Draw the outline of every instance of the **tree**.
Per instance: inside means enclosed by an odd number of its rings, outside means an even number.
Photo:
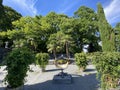
[[[60,43],[64,45],[65,46],[67,59],[69,60],[70,57],[69,52],[70,45],[71,47],[73,44],[73,38],[69,35],[67,35],[63,33],[63,35],[60,40]]]
[[[8,43],[12,45],[8,45],[10,46],[19,47],[26,46],[25,43],[23,45],[23,42],[25,42],[24,38],[25,40],[25,33],[21,30],[9,30],[5,33],[7,33],[7,36],[8,40],[6,40],[10,42]]]
[[[47,43],[48,52],[53,52],[55,60],[56,60],[57,56],[56,58],[56,53],[57,43],[55,38],[56,38],[55,34],[54,34],[50,35],[50,36]]]
[[[27,42],[28,40],[31,48],[32,49],[35,51],[46,51],[46,47],[45,43],[46,43],[47,34],[46,30],[43,30],[41,24],[41,20],[42,16],[37,16],[33,18],[33,17],[26,16],[28,17],[23,17],[18,20],[14,22],[13,23],[15,29],[19,31],[20,30],[22,30],[24,32],[25,36],[24,40],[25,39]]]
[[[27,76],[27,72],[29,69],[29,65],[33,63],[34,63],[35,58],[33,52],[27,48],[25,47],[21,47],[23,48],[14,48],[5,58],[5,63],[7,67],[6,68],[7,72],[8,72],[5,78],[5,80],[8,84],[10,86],[7,86],[11,89],[18,87],[21,87],[19,86],[24,85],[25,77]]]
[[[64,23],[64,19],[69,17],[63,14],[56,14],[55,12],[51,12],[47,14],[43,19],[42,26],[44,27],[48,26],[46,27],[50,26],[49,27],[48,29],[49,33],[54,34],[52,33],[57,33],[57,31],[60,31],[60,25],[63,21]],[[47,24],[44,24],[45,23]]]
[[[0,23],[0,30],[3,31],[7,31],[8,29],[12,30],[13,28],[12,22],[21,18],[22,16],[22,15],[10,7],[6,6],[0,6],[0,14],[1,12],[0,18],[1,16]]]
[[[118,23],[117,23],[114,29],[115,33],[115,40],[116,50],[119,51],[120,51],[120,22]]]
[[[98,27],[97,23],[98,19],[97,20],[97,15],[94,10],[85,6],[81,6],[74,14],[75,20],[74,22],[75,26],[74,24],[74,29],[72,30],[74,30],[73,34],[75,34],[72,36],[76,38],[77,45],[82,49],[82,46],[85,44],[89,44],[89,46],[91,46],[92,43],[93,47],[90,47],[92,49],[89,51],[94,52],[92,51],[96,51],[100,50],[97,48],[99,47],[98,43],[99,37],[96,36],[96,34],[98,31]]]
[[[98,5],[97,15],[98,13],[98,24],[99,28],[100,36],[102,43],[102,50],[105,51],[115,51],[115,41],[114,43],[115,38],[114,31],[107,21],[102,7],[100,3],[98,3],[97,7]]]
[[[2,31],[2,28],[1,27],[5,20],[4,16],[5,14],[4,10],[4,6],[2,4],[3,0],[0,0],[0,31]]]
[[[53,51],[55,58],[56,60],[56,52],[58,52],[62,50],[64,50],[64,48],[65,48],[67,59],[69,59],[69,50],[70,46],[74,45],[73,44],[73,40],[71,36],[63,33],[62,31],[58,31],[57,33],[51,35],[48,41],[47,45],[48,51]]]
[[[41,67],[42,71],[43,72],[44,72],[47,64],[48,64],[49,60],[49,54],[47,53],[37,53],[35,57],[36,57],[36,64],[37,64]]]
[[[2,5],[3,0],[0,0],[0,5]]]
[[[7,32],[3,31],[4,32],[0,32],[0,46],[2,47],[6,46],[4,45],[5,43],[8,39]]]
[[[61,45],[60,47],[59,39],[62,38],[58,36],[58,33],[53,33],[55,34],[51,34],[48,40],[47,44],[48,52],[53,52],[55,60],[57,59],[56,52],[60,51],[61,49]],[[60,33],[59,35],[61,35]]]

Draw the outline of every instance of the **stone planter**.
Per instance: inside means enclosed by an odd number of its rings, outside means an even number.
[[[45,68],[41,68],[41,71],[44,72],[45,72]]]
[[[80,73],[81,72],[84,72],[86,70],[84,69],[86,68],[83,67],[79,68]]]

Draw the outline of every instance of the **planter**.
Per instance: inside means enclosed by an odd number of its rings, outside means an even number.
[[[24,90],[24,86],[19,86],[21,87],[14,88],[6,87],[5,90]]]
[[[79,69],[80,72],[84,72],[85,70],[86,69],[82,67],[80,68]]]
[[[45,72],[45,68],[41,68],[41,71],[44,72]]]

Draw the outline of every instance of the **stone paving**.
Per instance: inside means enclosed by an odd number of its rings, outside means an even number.
[[[99,83],[96,79],[96,73],[95,69],[93,65],[88,65],[86,71],[82,73],[79,71],[76,65],[69,65],[67,69],[64,70],[64,72],[68,72],[67,73],[72,75],[72,84],[56,84],[52,82],[54,75],[58,74],[60,71],[60,69],[56,68],[55,65],[48,65],[46,68],[46,72],[44,72],[42,73],[40,68],[37,66],[31,65],[30,68],[34,71],[32,72],[28,72],[28,76],[26,77],[26,81],[24,86],[24,90],[98,90],[98,87]],[[5,85],[2,82],[2,81],[5,76],[7,72],[3,69],[6,67],[1,67],[0,72],[0,90],[4,90]]]

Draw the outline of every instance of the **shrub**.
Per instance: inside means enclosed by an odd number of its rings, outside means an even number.
[[[48,64],[48,61],[49,57],[48,53],[37,53],[36,56],[36,62],[42,69],[45,69],[47,64]],[[45,70],[43,70],[43,71],[44,71]]]
[[[80,70],[82,68],[84,70],[88,64],[87,60],[86,55],[85,53],[76,53],[75,56],[75,60],[76,64],[79,68]]]
[[[15,88],[20,86],[24,84],[24,79],[27,74],[26,75],[28,68],[29,70],[29,64],[33,63],[34,61],[34,56],[32,52],[27,48],[23,47],[24,48],[14,48],[7,56],[6,58],[5,56],[5,61],[7,68],[6,66],[6,71],[7,69],[8,73],[5,78],[5,81],[9,84],[7,85],[11,88]]]
[[[97,52],[99,53],[95,53],[93,58],[93,62],[95,65],[98,72],[97,76],[98,76],[101,82],[101,87],[103,90],[107,90],[112,88],[116,88],[118,86],[118,82],[120,78],[120,53],[118,52]]]

